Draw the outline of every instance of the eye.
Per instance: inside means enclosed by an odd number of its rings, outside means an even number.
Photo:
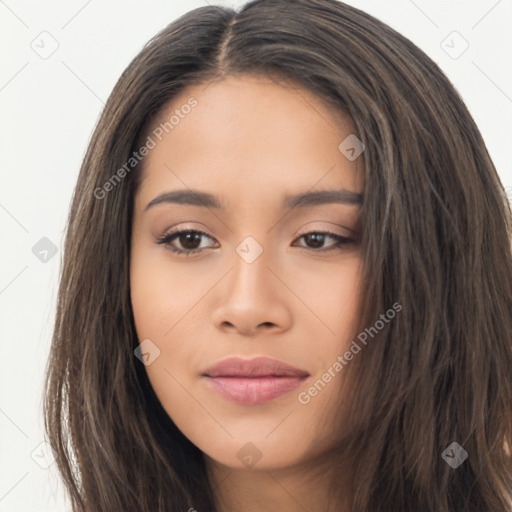
[[[326,252],[338,249],[339,251],[344,246],[350,244],[356,244],[356,240],[333,233],[329,232],[311,232],[301,235],[297,240],[305,239],[306,246],[300,245],[300,247],[304,247],[308,249],[311,249],[315,252]],[[335,240],[335,243],[331,244],[326,248],[323,248],[324,242],[328,239]]]
[[[198,253],[203,251],[205,247],[201,247],[201,238],[205,237],[211,240],[214,239],[202,231],[187,229],[176,229],[171,232],[159,237],[156,243],[160,245],[165,245],[174,253],[188,255],[192,253]],[[176,246],[173,242],[179,242],[182,248]]]
[[[183,229],[178,228],[158,238],[155,243],[159,245],[165,245],[168,249],[177,254],[188,255],[201,252],[209,246],[201,246],[202,238],[206,238],[211,240],[215,240],[207,234],[199,230]],[[314,252],[326,252],[338,249],[339,251],[344,246],[350,244],[356,244],[356,240],[329,232],[311,232],[300,235],[296,240],[304,239],[306,245],[298,245]],[[323,247],[326,240],[332,239],[336,242],[331,244],[326,248]],[[175,245],[177,241],[179,246]]]

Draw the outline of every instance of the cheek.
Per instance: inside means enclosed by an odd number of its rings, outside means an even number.
[[[361,288],[362,260],[358,255],[343,261],[339,266],[318,266],[314,271],[310,269],[306,272],[295,269],[294,274],[288,275],[288,281],[293,283],[293,290],[297,297],[301,299],[304,305],[300,308],[302,318],[298,321],[311,327],[316,325],[319,333],[323,335],[318,337],[325,343],[321,352],[325,355],[333,350],[340,350],[344,345],[346,340],[355,333],[358,326],[361,304],[362,292]]]
[[[346,262],[342,272],[338,267],[337,272],[332,271],[319,274],[313,279],[309,276],[295,281],[295,289],[300,297],[306,297],[308,308],[302,308],[302,317],[297,323],[303,332],[314,333],[309,341],[302,336],[303,343],[301,347],[304,359],[310,361],[316,370],[306,391],[308,404],[305,408],[315,417],[327,417],[319,412],[327,410],[335,403],[340,403],[340,396],[346,392],[342,387],[345,380],[345,367],[340,367],[338,358],[343,356],[350,348],[352,342],[358,334],[362,300],[361,272],[362,264],[360,257]],[[321,431],[325,426],[319,425]],[[311,389],[311,394],[307,391]]]
[[[136,328],[139,338],[163,338],[166,334],[181,317],[186,314],[187,310],[201,291],[200,281],[187,273],[169,268],[169,264],[161,254],[156,257],[148,251],[135,247],[132,253],[130,272],[130,280],[131,300]]]
[[[136,331],[139,342],[151,340],[148,346],[158,355],[145,369],[158,398],[181,396],[177,382],[173,381],[173,376],[180,382],[190,379],[187,370],[196,363],[197,354],[202,354],[201,338],[199,334],[204,326],[200,319],[201,307],[194,307],[207,290],[207,284],[197,277],[197,273],[179,271],[170,268],[167,259],[160,255],[156,258],[142,248],[135,247],[132,253],[130,273],[131,300]]]
[[[359,328],[359,323],[361,311],[362,294],[360,278],[360,274],[356,273],[348,277],[342,284],[337,296],[339,297],[335,310],[331,313],[337,317],[335,331],[342,333],[346,336],[352,337],[356,334],[355,330]]]
[[[147,338],[156,338],[161,336],[168,328],[165,324],[165,317],[162,312],[168,308],[172,308],[172,304],[167,304],[169,296],[162,293],[158,288],[153,285],[154,281],[151,275],[154,269],[141,272],[137,270],[131,272],[131,299],[135,324],[137,333],[139,340]]]
[[[175,414],[171,415],[171,411],[186,411],[190,409],[190,395],[184,391],[182,383],[188,388],[190,384],[190,376],[187,371],[194,358],[190,356],[199,353],[197,332],[189,332],[187,321],[190,317],[190,304],[197,301],[198,292],[195,280],[186,279],[183,273],[170,271],[166,262],[153,260],[149,263],[142,250],[139,254],[135,249],[133,254],[130,272],[131,286],[131,299],[135,326],[139,342],[150,339],[149,350],[157,354],[145,368],[149,381],[157,396],[171,418],[175,420]],[[184,427],[186,432],[189,428],[186,414],[185,414]]]

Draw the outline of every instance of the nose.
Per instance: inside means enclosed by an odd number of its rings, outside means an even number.
[[[249,337],[265,334],[274,334],[288,330],[291,325],[292,317],[289,305],[293,295],[283,283],[281,276],[277,277],[277,272],[268,268],[264,250],[261,256],[251,263],[245,261],[237,255],[232,269],[226,277],[220,290],[220,303],[214,310],[211,319],[216,328],[227,333],[237,333]]]

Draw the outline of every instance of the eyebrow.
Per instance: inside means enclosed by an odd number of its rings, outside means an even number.
[[[337,190],[329,190],[301,193],[293,195],[286,195],[283,200],[283,208],[293,209],[294,208],[337,203],[361,206],[363,203],[363,195],[358,193],[343,189]],[[161,194],[149,202],[145,208],[145,211],[157,205],[165,203],[178,204],[184,204],[209,208],[222,209],[221,201],[215,196],[209,193],[189,189],[187,190],[178,190]]]

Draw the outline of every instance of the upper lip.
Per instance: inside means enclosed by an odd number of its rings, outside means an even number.
[[[309,372],[294,367],[278,360],[266,357],[257,357],[249,360],[236,357],[232,357],[224,360],[207,369],[202,375],[212,377],[282,377],[286,376],[299,377],[305,377],[309,376]]]

